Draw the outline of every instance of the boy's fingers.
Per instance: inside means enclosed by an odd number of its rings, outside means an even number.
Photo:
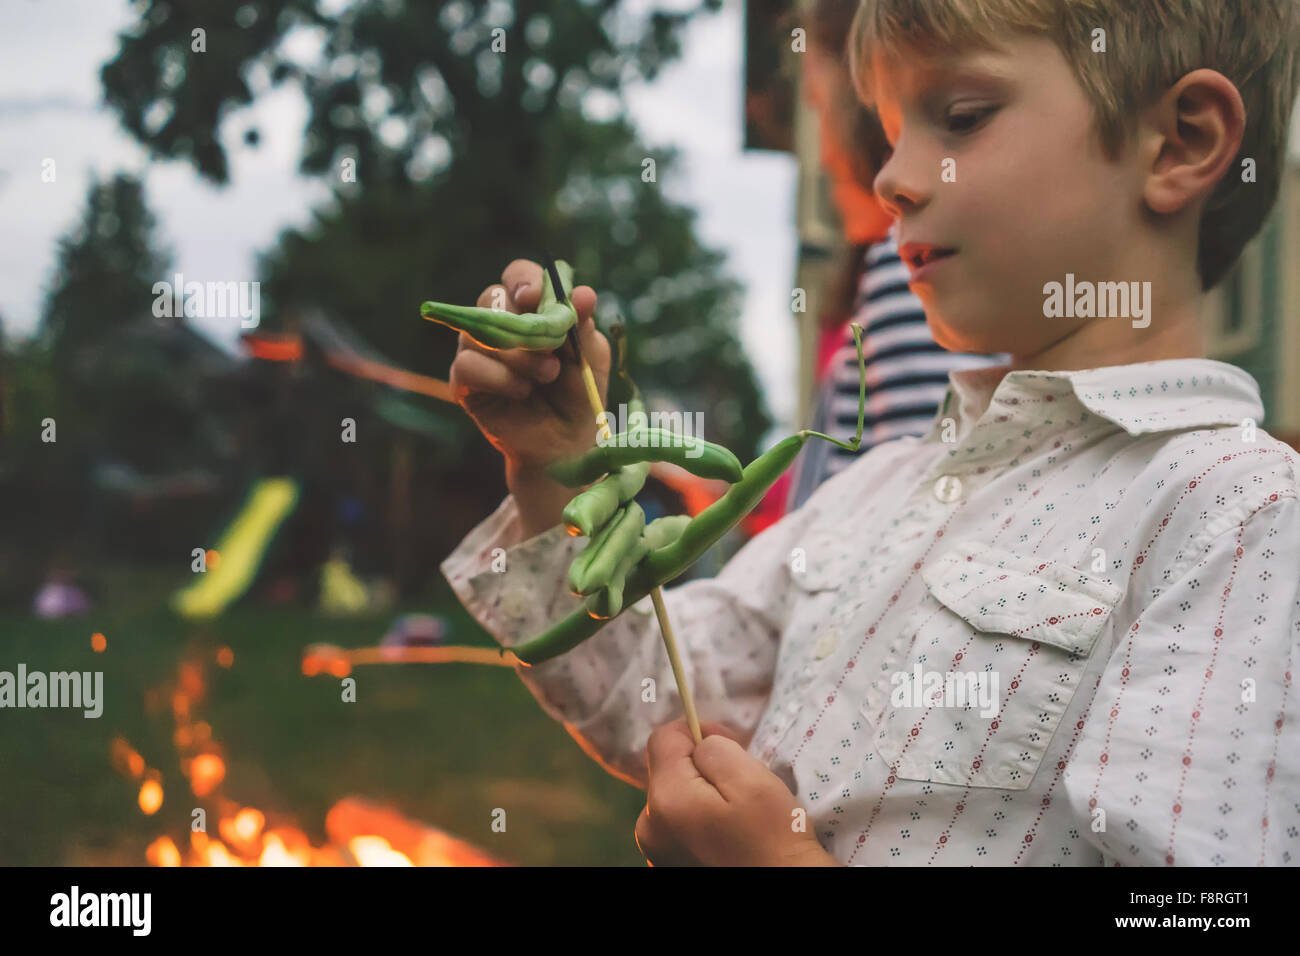
[[[499,283],[486,287],[476,301],[476,306],[480,308],[497,309],[508,312],[519,313],[519,309],[515,308],[505,287]]]
[[[646,747],[648,773],[652,777],[670,767],[681,765],[682,761],[693,766],[690,761],[690,755],[695,746],[693,738],[684,717],[654,729],[648,739]]]
[[[515,373],[505,365],[491,357],[473,349],[463,349],[456,357],[451,367],[449,381],[455,400],[462,404],[469,395],[476,392],[496,394],[521,399],[530,394],[532,387],[530,382]]]
[[[542,383],[548,383],[555,380],[561,369],[560,357],[554,351],[515,349],[492,349],[480,344],[466,333],[461,332],[459,351],[474,351],[482,354],[490,360],[503,364],[520,377],[530,379]]]
[[[571,301],[577,312],[580,321],[591,317],[594,313],[597,297],[595,291],[589,286],[581,285],[575,287],[572,291]]]
[[[748,742],[747,735],[726,723],[715,721],[701,722],[701,732],[703,737],[714,735],[720,735],[737,742],[743,747],[747,747]]]
[[[507,291],[511,301],[519,312],[531,312],[537,305],[541,297],[543,269],[539,263],[524,259],[516,259],[507,265],[502,274],[502,284]]]

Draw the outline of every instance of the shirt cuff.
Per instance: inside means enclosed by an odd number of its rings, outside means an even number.
[[[463,605],[503,647],[513,647],[536,635],[578,608],[581,600],[569,593],[568,567],[589,539],[569,535],[561,523],[523,542],[517,501],[509,494],[495,511],[474,528],[439,567]]]

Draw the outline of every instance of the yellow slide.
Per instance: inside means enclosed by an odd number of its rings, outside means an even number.
[[[218,615],[232,602],[244,594],[251,585],[269,545],[280,526],[298,504],[299,484],[291,478],[262,478],[253,484],[243,506],[218,543],[219,562],[216,567],[196,575],[196,581],[173,596],[172,607],[185,618],[200,618]]]

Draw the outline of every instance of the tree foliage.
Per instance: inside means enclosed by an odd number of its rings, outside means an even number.
[[[300,168],[330,184],[334,197],[306,229],[287,231],[261,261],[264,301],[277,318],[313,304],[346,321],[377,346],[419,370],[444,375],[455,349],[455,336],[418,318],[418,303],[428,298],[472,302],[510,259],[547,250],[574,263],[578,282],[596,287],[602,325],[618,318],[630,325],[632,369],[645,392],[704,415],[707,434],[749,458],[769,423],[751,368],[735,337],[740,288],[721,274],[723,256],[697,243],[691,212],[664,195],[675,174],[674,155],[642,145],[625,115],[623,97],[629,83],[653,79],[680,51],[681,28],[698,12],[718,10],[721,0],[663,6],[600,0],[455,0],[439,3],[363,0],[343,6],[305,0],[235,4],[189,0],[138,0],[135,23],[121,36],[118,54],[101,72],[106,98],[128,130],[157,156],[185,160],[214,182],[227,181],[230,149],[256,149],[260,136],[252,129],[240,144],[221,134],[227,116],[278,84],[296,84],[309,104]],[[194,52],[195,29],[203,29],[205,52]]]

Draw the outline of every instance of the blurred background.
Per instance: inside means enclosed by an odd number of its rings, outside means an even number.
[[[844,233],[819,156],[818,119],[804,101],[791,25],[809,5],[791,2],[603,0],[278,0],[3,0],[0,181],[0,669],[104,671],[104,716],[54,710],[0,710],[0,864],[475,862],[642,865],[630,832],[645,795],[605,774],[536,704],[508,668],[410,663],[359,668],[310,646],[383,647],[391,659],[443,644],[496,646],[457,604],[437,565],[505,496],[500,457],[444,392],[456,334],[418,317],[423,299],[471,303],[511,259],[551,250],[599,292],[598,324],[627,326],[630,370],[654,410],[705,410],[705,434],[747,460],[807,420],[815,399],[822,305],[843,265]],[[1243,366],[1264,388],[1268,430],[1294,443],[1300,434],[1300,139],[1275,213],[1214,301],[1213,356]],[[649,489],[662,512],[699,511],[716,490],[665,473]],[[692,571],[707,575],[782,510],[770,501]],[[256,285],[257,316],[237,313],[210,292]],[[356,703],[340,704],[339,676],[357,676]],[[505,832],[492,828],[495,807],[508,811]]]

